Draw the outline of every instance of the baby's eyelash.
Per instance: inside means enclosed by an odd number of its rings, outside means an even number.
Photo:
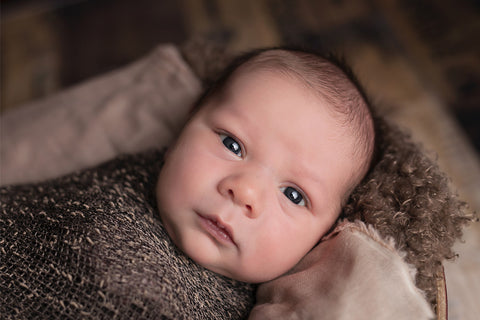
[[[300,188],[291,186],[287,186],[285,187],[281,187],[280,189],[283,194],[293,203],[296,205],[300,206],[307,207],[309,206],[309,202],[308,198],[305,194]]]
[[[218,134],[223,145],[230,151],[239,157],[244,157],[244,149],[241,143],[238,139],[229,134],[220,132]]]

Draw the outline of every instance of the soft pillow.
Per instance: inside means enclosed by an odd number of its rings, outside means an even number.
[[[368,228],[361,222],[347,222],[339,225],[330,236],[318,245],[289,273],[272,281],[260,285],[257,292],[257,303],[250,315],[250,320],[263,319],[353,319],[357,320],[368,319],[432,319],[433,315],[429,304],[414,283],[415,269],[404,262],[403,256],[394,249],[393,243],[383,241],[373,228]]]
[[[14,109],[1,115],[0,172],[0,184],[31,182],[58,176],[82,168],[91,166],[111,158],[120,153],[142,151],[152,147],[164,146],[172,140],[183,121],[192,103],[200,92],[200,83],[182,58],[176,47],[172,45],[160,45],[149,55],[126,67],[81,84],[40,101]]]

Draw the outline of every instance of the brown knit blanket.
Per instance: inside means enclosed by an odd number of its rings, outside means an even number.
[[[43,183],[3,187],[0,191],[1,210],[0,225],[0,314],[7,319],[74,319],[78,318],[113,319],[239,319],[246,318],[254,303],[254,286],[229,279],[211,272],[196,264],[178,250],[170,240],[158,217],[154,192],[156,180],[162,161],[162,153],[157,150],[137,155],[123,156],[94,168]]]

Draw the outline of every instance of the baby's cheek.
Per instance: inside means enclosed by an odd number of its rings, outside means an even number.
[[[298,261],[278,246],[265,246],[261,251],[244,258],[241,264],[234,265],[242,276],[248,280],[243,280],[245,281],[255,283],[269,281],[285,273],[293,267]]]

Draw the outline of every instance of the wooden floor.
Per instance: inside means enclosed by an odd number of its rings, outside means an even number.
[[[233,51],[240,51],[255,47],[283,44],[307,44],[314,48],[328,48],[343,53],[352,64],[360,79],[383,107],[382,112],[410,130],[415,138],[438,155],[439,163],[452,179],[452,185],[474,210],[480,212],[480,79],[480,6],[474,0],[351,0],[347,1],[289,0],[250,0],[234,1],[212,0],[154,0],[14,1],[2,1],[1,20],[1,110],[13,108],[27,101],[44,96],[103,72],[114,69],[140,57],[159,43],[170,42],[180,45],[192,38],[199,37],[223,44]],[[450,320],[474,320],[480,315],[480,227],[478,223],[465,232],[466,243],[456,245],[461,258],[454,263],[446,263],[446,270]]]

